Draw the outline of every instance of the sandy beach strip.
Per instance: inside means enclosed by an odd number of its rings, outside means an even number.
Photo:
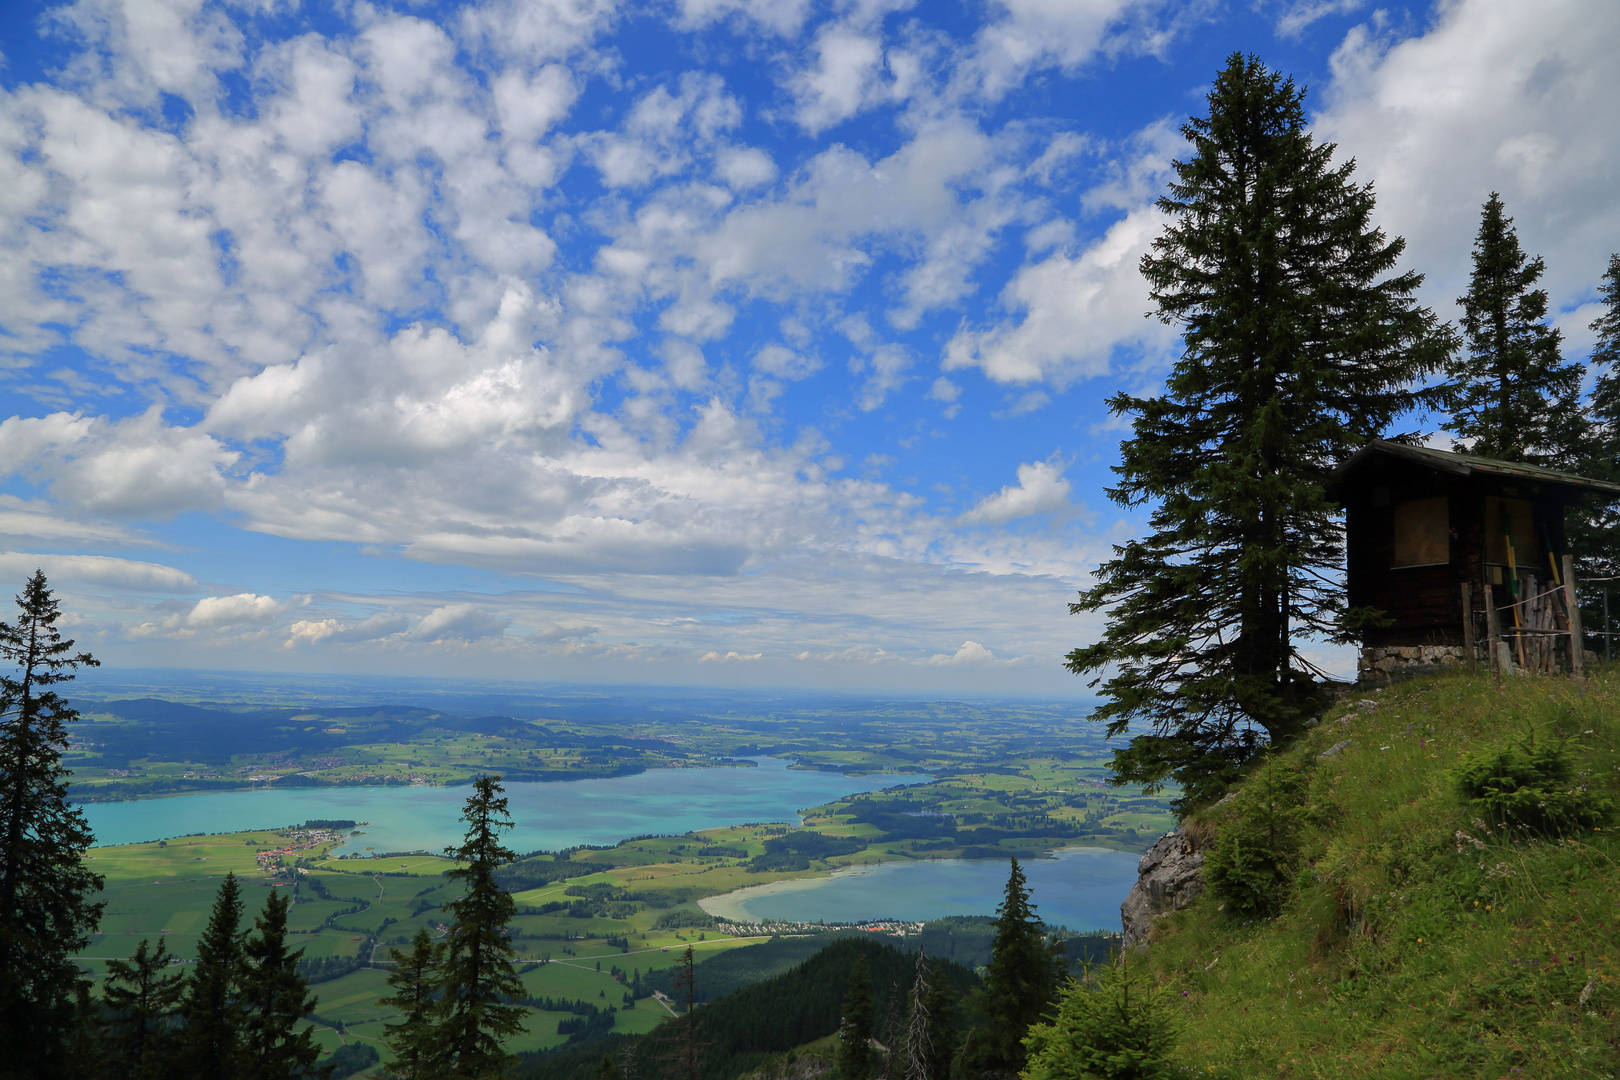
[[[747,912],[746,906],[749,901],[762,897],[819,888],[832,880],[832,875],[789,879],[738,889],[724,894],[698,899],[698,906],[710,915],[739,923],[756,923],[764,920]]]

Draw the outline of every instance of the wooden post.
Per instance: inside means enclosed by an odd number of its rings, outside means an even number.
[[[1562,557],[1563,583],[1569,626],[1571,674],[1578,676],[1584,674],[1584,661],[1581,618],[1576,595],[1576,585],[1572,555],[1566,554]]]
[[[1471,583],[1464,581],[1461,585],[1461,595],[1463,618],[1463,632],[1466,662],[1471,666],[1476,663],[1475,646],[1475,628],[1472,619],[1472,597]]]
[[[1498,615],[1490,582],[1489,569],[1487,566],[1484,581],[1484,587],[1482,595],[1486,612],[1486,626],[1488,655],[1491,668],[1499,679],[1503,674],[1501,658],[1498,646],[1499,637],[1498,622]]]

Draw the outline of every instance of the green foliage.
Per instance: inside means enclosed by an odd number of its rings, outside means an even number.
[[[1271,763],[1257,771],[1241,788],[1221,819],[1216,840],[1206,856],[1203,873],[1204,885],[1229,913],[1242,918],[1268,918],[1283,908],[1298,869],[1306,787],[1303,776],[1295,769],[1281,764]]]
[[[1141,976],[1123,956],[1119,963],[1088,971],[1085,981],[1072,980],[1064,992],[1055,1019],[1032,1028],[1027,1039],[1029,1063],[1022,1080],[1167,1080],[1182,1073],[1170,1057],[1176,1040],[1176,1024],[1164,990]]]
[[[1211,895],[1160,921],[1152,947],[1132,960],[1145,979],[1164,987],[1181,1029],[1174,1058],[1189,1076],[1288,1076],[1327,1080],[1415,1080],[1426,1077],[1557,1077],[1561,1080],[1606,1080],[1620,1074],[1620,1049],[1612,1039],[1620,1006],[1620,948],[1614,933],[1614,897],[1620,890],[1620,832],[1605,824],[1545,837],[1496,826],[1458,785],[1461,774],[1514,775],[1566,791],[1572,783],[1607,801],[1620,796],[1620,671],[1601,666],[1586,679],[1530,678],[1496,681],[1486,672],[1415,679],[1341,704],[1320,725],[1264,767],[1297,773],[1309,789],[1297,836],[1299,865],[1281,909],[1266,920],[1233,920]],[[1566,766],[1531,766],[1524,744],[1527,724],[1543,750],[1561,744]],[[1510,768],[1477,768],[1509,749]],[[1212,821],[1243,798],[1239,795],[1194,823]]]
[[[272,888],[261,916],[255,920],[254,932],[242,946],[243,966],[240,999],[242,1015],[241,1063],[234,1075],[241,1080],[289,1080],[310,1075],[320,1052],[304,1019],[317,1004],[296,967],[303,950],[288,951],[286,938],[289,898]]]
[[[356,1039],[339,1047],[333,1053],[327,1063],[330,1071],[327,1075],[329,1080],[342,1080],[374,1065],[380,1061],[380,1054],[374,1046]]]
[[[226,1075],[236,1067],[242,1036],[242,1020],[237,993],[245,973],[240,926],[243,910],[239,884],[233,872],[222,880],[211,914],[197,947],[197,960],[190,973],[181,1009],[182,1049],[180,1075],[192,1080],[203,1080]]]
[[[391,948],[392,969],[387,981],[392,993],[378,1000],[378,1006],[395,1010],[400,1016],[397,1022],[385,1025],[386,1039],[394,1055],[392,1070],[401,1080],[434,1080],[443,1074],[443,1051],[435,1025],[438,1000],[435,977],[442,950],[433,941],[426,927],[418,927],[409,954]]]
[[[1468,293],[1459,300],[1467,349],[1446,364],[1445,402],[1452,414],[1444,426],[1480,455],[1564,469],[1576,469],[1583,459],[1588,432],[1579,399],[1584,365],[1562,359],[1560,332],[1547,322],[1548,294],[1532,287],[1546,270],[1543,259],[1526,257],[1499,195],[1494,191],[1484,206],[1473,252],[1473,266]]]
[[[173,1021],[181,995],[183,971],[170,970],[171,955],[167,952],[166,941],[160,937],[156,950],[151,950],[148,939],[142,938],[130,961],[110,960],[103,992],[104,1007],[103,1034],[107,1080],[166,1080],[173,1068],[174,1036]]]
[[[837,1080],[870,1080],[874,1073],[875,1057],[871,1044],[874,1032],[874,1008],[869,965],[865,956],[860,956],[851,969],[843,1001],[841,1022],[838,1031]]]
[[[525,993],[514,966],[514,950],[508,925],[516,911],[515,901],[497,882],[493,871],[516,856],[501,844],[500,832],[512,827],[498,777],[479,777],[462,813],[468,828],[461,846],[445,849],[460,865],[445,875],[464,889],[462,895],[444,906],[452,926],[445,940],[436,985],[440,997],[435,1027],[447,1066],[456,1077],[474,1080],[503,1076],[514,1060],[502,1042],[522,1030],[523,1008],[509,1003]]]
[[[1614,800],[1578,781],[1568,749],[1569,740],[1537,741],[1533,728],[1528,734],[1505,745],[1488,748],[1467,757],[1454,772],[1456,787],[1490,825],[1527,834],[1549,837],[1589,831],[1610,821],[1615,811]]]
[[[62,639],[57,624],[61,613],[42,572],[35,572],[17,598],[17,622],[0,621],[0,659],[12,670],[0,676],[0,1076],[62,1075],[66,1073],[70,1034],[79,1022],[77,1005],[84,979],[70,957],[85,946],[104,905],[91,899],[104,882],[84,864],[84,853],[94,839],[81,811],[68,804],[68,771],[61,764],[68,742],[67,726],[79,716],[52,687],[73,679],[76,668],[99,665],[88,653],[73,653],[74,641]]]
[[[697,1045],[700,1080],[732,1080],[768,1064],[779,1055],[834,1034],[839,1029],[853,966],[863,957],[870,968],[875,1017],[904,1011],[904,1001],[894,1002],[915,979],[915,956],[862,937],[844,937],[825,947],[794,968],[715,999],[697,1009],[702,1021]],[[616,1058],[631,1047],[637,1061],[645,1063],[643,1077],[677,1078],[682,1035],[677,1025],[666,1023],[651,1033],[631,1039],[616,1037],[611,1044]],[[526,1060],[517,1074],[523,1080],[589,1080],[604,1048],[599,1044],[540,1054]],[[957,1000],[977,985],[976,977],[958,965],[932,960],[931,983],[937,982],[942,993]],[[707,961],[696,969],[700,981],[713,961]]]
[[[783,836],[771,838],[765,841],[763,854],[752,859],[748,865],[751,872],[808,870],[812,861],[838,855],[855,853],[865,848],[865,843],[857,838],[831,836],[811,830],[796,830]]]
[[[1024,1037],[1032,1025],[1039,1021],[1051,1005],[1061,977],[1060,947],[1049,944],[1036,914],[1023,873],[1016,859],[1012,859],[1004,898],[997,910],[994,942],[979,1007],[983,1020],[975,1029],[970,1044],[974,1065],[982,1071],[1018,1072],[1025,1063]]]
[[[1092,715],[1119,736],[1140,720],[1153,728],[1115,756],[1115,775],[1121,782],[1179,783],[1184,809],[1215,797],[1257,751],[1292,740],[1324,706],[1314,667],[1295,647],[1302,639],[1348,637],[1339,571],[1344,551],[1336,509],[1323,489],[1332,467],[1422,398],[1413,386],[1449,353],[1452,339],[1432,313],[1414,302],[1420,274],[1392,274],[1405,245],[1373,226],[1374,193],[1352,179],[1354,163],[1332,164],[1335,146],[1315,143],[1307,127],[1302,90],[1252,57],[1233,54],[1214,80],[1207,117],[1194,117],[1181,129],[1191,146],[1159,206],[1170,222],[1141,263],[1162,321],[1181,327],[1184,349],[1160,397],[1115,396],[1109,407],[1132,422],[1110,497],[1125,507],[1150,506],[1150,534],[1117,547],[1072,611],[1107,613],[1102,639],[1069,653],[1067,667],[1102,684],[1103,705]]]
[[[1589,407],[1591,427],[1587,457],[1579,469],[1583,475],[1620,483],[1620,254],[1611,255],[1598,290],[1603,313],[1588,327],[1597,335],[1589,363],[1596,376]],[[1574,508],[1566,523],[1570,551],[1576,553],[1583,616],[1588,629],[1602,631],[1602,597],[1605,587],[1613,591],[1614,582],[1584,584],[1587,578],[1620,576],[1620,500],[1608,500]],[[1601,655],[1604,651],[1603,638],[1591,643]]]

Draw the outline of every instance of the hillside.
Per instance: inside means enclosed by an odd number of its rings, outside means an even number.
[[[890,945],[868,940],[845,938],[820,949],[803,962],[780,974],[724,995],[696,1010],[699,1074],[702,1080],[729,1080],[779,1059],[782,1055],[826,1038],[837,1031],[851,971],[860,956],[869,964],[877,1017],[897,1016],[904,1009],[899,1000],[914,977],[915,956]],[[666,1024],[649,1034],[629,1038],[615,1037],[567,1050],[531,1055],[518,1072],[522,1080],[591,1080],[604,1053],[623,1056],[628,1049],[634,1059],[651,1069],[665,1066],[676,1057],[680,1043],[679,1025]],[[960,997],[979,982],[971,972],[949,961],[939,961],[936,971]]]
[[[1250,880],[1263,876],[1267,843],[1282,853],[1282,874],[1247,913],[1231,897],[1206,893],[1186,910],[1162,918],[1142,962],[1165,988],[1183,1029],[1177,1060],[1196,1075],[1375,1080],[1424,1077],[1612,1078],[1620,1065],[1620,950],[1616,949],[1619,821],[1533,836],[1530,830],[1490,827],[1484,807],[1459,793],[1456,770],[1483,753],[1531,738],[1543,751],[1563,740],[1572,775],[1561,787],[1587,802],[1620,796],[1620,675],[1610,669],[1582,682],[1548,678],[1495,682],[1482,672],[1417,680],[1344,700],[1307,738],[1254,773],[1238,795],[1189,822],[1188,833],[1213,852],[1212,837],[1224,828],[1250,838]],[[1271,825],[1269,842],[1255,825]]]

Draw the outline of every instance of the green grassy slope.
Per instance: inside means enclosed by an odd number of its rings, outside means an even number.
[[[1263,766],[1273,780],[1292,778],[1300,785],[1301,856],[1287,902],[1273,919],[1242,920],[1208,893],[1187,910],[1163,920],[1145,960],[1176,1005],[1183,1032],[1178,1058],[1191,1075],[1376,1080],[1425,1077],[1600,1078],[1620,1074],[1620,890],[1620,820],[1606,828],[1544,839],[1513,838],[1486,827],[1477,810],[1457,792],[1451,771],[1468,755],[1538,730],[1537,740],[1569,735],[1577,782],[1614,799],[1620,790],[1620,673],[1608,670],[1583,681],[1520,678],[1497,684],[1483,672],[1421,680],[1345,700],[1302,742]],[[1236,799],[1189,823],[1190,831],[1208,836],[1242,803]]]

